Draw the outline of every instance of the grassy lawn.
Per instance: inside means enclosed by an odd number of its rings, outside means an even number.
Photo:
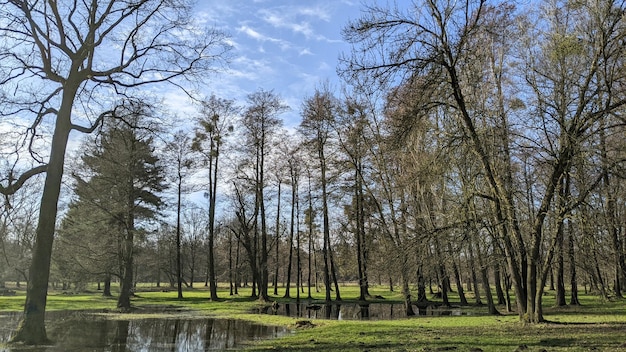
[[[178,300],[175,289],[164,290],[149,286],[139,286],[133,303],[138,309],[136,313],[120,314],[115,312],[116,298],[104,298],[94,287],[89,293],[71,294],[55,291],[49,292],[48,310],[94,310],[102,312],[111,318],[141,316],[143,312],[152,312],[156,308],[163,307],[162,314],[200,314],[218,317],[241,319],[274,325],[287,326],[294,332],[278,339],[258,341],[246,348],[250,351],[443,351],[449,350],[469,351],[626,351],[626,308],[622,299],[604,302],[594,295],[580,295],[583,306],[553,308],[554,300],[553,292],[548,292],[545,298],[545,316],[551,323],[532,325],[521,324],[516,314],[512,313],[496,316],[484,315],[486,307],[469,306],[462,309],[470,315],[456,316],[424,316],[387,321],[342,321],[311,319],[312,327],[298,329],[296,322],[304,319],[273,315],[263,315],[250,313],[265,304],[249,298],[250,290],[244,287],[237,296],[229,296],[226,286],[219,288],[220,302],[208,301],[208,290],[199,283],[196,289],[184,289],[184,300]],[[16,296],[0,297],[0,311],[21,311],[24,300],[24,292],[18,289]],[[371,294],[385,297],[381,302],[401,302],[401,295],[382,286],[371,288]],[[341,291],[344,304],[354,302],[358,294],[358,286],[344,286]],[[280,302],[287,302],[282,297],[285,289],[279,289],[280,296],[271,295],[271,299]],[[317,302],[323,302],[323,291],[312,295]],[[451,302],[458,301],[456,296],[451,295]],[[167,310],[174,307],[179,309],[173,312]],[[290,291],[295,297],[295,288]],[[498,307],[503,313],[505,307]]]

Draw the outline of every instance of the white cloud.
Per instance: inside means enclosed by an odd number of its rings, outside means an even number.
[[[333,69],[333,67],[326,62],[324,61],[320,62],[320,63],[318,67],[318,70],[323,71],[325,71]]]
[[[297,9],[298,13],[307,16],[315,18],[327,22],[329,22],[331,18],[331,12],[328,6],[321,7],[323,6],[318,5],[314,7],[304,7]]]
[[[288,29],[297,34],[303,35],[306,39],[310,40],[327,41],[328,39],[324,36],[315,32],[309,18],[313,15],[315,15],[315,19],[322,19],[326,21],[329,15],[316,11],[311,8],[293,7],[288,7],[284,6],[270,9],[264,9],[258,10],[262,20],[267,23],[276,28],[283,28]]]
[[[251,28],[245,25],[243,25],[237,29],[237,31],[245,34],[254,39],[261,41],[265,41],[270,39]]]
[[[304,49],[300,50],[299,54],[300,56],[309,55],[313,55],[313,54],[309,48],[302,48]]]
[[[276,44],[284,51],[288,50],[292,48],[292,44],[287,41],[280,39],[275,38],[262,34],[254,29],[246,25],[241,25],[237,30],[237,31],[246,35],[251,38],[256,40],[260,42],[268,42]],[[259,52],[264,53],[265,51],[262,47]]]

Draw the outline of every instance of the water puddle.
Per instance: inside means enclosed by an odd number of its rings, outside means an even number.
[[[338,304],[334,303],[329,305],[321,304],[297,304],[282,304],[265,307],[257,313],[280,315],[299,318],[316,319],[351,320],[391,320],[395,319],[406,318],[406,312],[403,304],[394,303],[342,304]],[[422,316],[455,316],[468,315],[459,308],[447,308],[435,307],[419,308],[413,304],[413,309],[416,314]]]
[[[2,347],[9,339],[19,320],[21,314],[12,314],[0,313],[0,352],[19,351],[96,351],[132,352],[139,351],[214,351],[233,350],[241,347],[252,340],[274,338],[287,334],[287,329],[280,327],[273,327],[236,320],[197,318],[178,319],[174,317],[125,320],[108,320],[102,317],[82,313],[51,312],[47,314],[47,335],[55,342],[54,346],[38,347]]]

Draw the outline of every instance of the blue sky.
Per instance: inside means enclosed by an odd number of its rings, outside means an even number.
[[[197,14],[205,25],[218,28],[229,34],[233,46],[232,59],[228,70],[216,76],[206,94],[214,93],[219,97],[231,99],[244,103],[246,95],[259,89],[273,90],[280,95],[292,110],[282,116],[287,127],[293,127],[299,123],[299,112],[302,100],[313,93],[315,87],[327,80],[338,90],[340,83],[336,73],[337,59],[342,51],[346,52],[350,49],[341,36],[341,30],[349,21],[359,18],[361,6],[360,0],[310,1],[282,0],[198,0]]]

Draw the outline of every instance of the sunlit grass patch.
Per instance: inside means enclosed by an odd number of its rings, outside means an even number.
[[[297,321],[308,319],[276,315],[254,314],[260,307],[270,305],[272,300],[283,304],[294,300],[296,296],[295,288],[291,288],[291,301],[284,298],[285,289],[280,287],[276,296],[270,287],[270,302],[262,302],[251,297],[251,287],[238,288],[239,294],[231,296],[227,285],[220,285],[218,291],[219,301],[210,301],[209,289],[199,284],[183,290],[183,299],[178,299],[176,288],[140,285],[132,302],[137,309],[128,315],[115,311],[117,297],[102,297],[102,292],[90,286],[89,292],[80,294],[51,290],[48,299],[48,310],[100,310],[106,319],[123,319],[151,317],[168,319],[174,316],[208,316],[227,319],[238,319],[272,325],[284,326],[295,332],[277,339],[257,342],[247,348],[252,351],[268,350],[295,351],[430,351],[452,349],[459,351],[514,351],[521,346],[527,346],[529,351],[615,351],[622,350],[626,342],[626,301],[614,299],[607,301],[591,294],[580,294],[581,306],[554,307],[554,291],[546,292],[544,309],[545,317],[551,323],[530,325],[521,324],[516,312],[498,316],[488,316],[486,306],[470,306],[460,308],[471,315],[455,316],[421,316],[394,320],[362,321],[342,321],[318,319],[309,319],[313,328],[297,328]],[[370,290],[372,301],[388,303],[402,303],[402,295],[384,286],[373,286]],[[25,295],[23,290],[17,290],[16,296],[0,297],[0,311],[22,311]],[[355,304],[359,295],[359,288],[355,285],[341,286],[342,304]],[[312,302],[324,302],[324,291],[317,292],[312,289]],[[450,296],[452,304],[458,305],[458,295],[454,291]],[[301,294],[302,303],[308,303],[306,292]],[[113,286],[113,294],[117,294],[117,286]],[[497,306],[504,313],[504,306]],[[373,299],[374,295],[383,298]]]

